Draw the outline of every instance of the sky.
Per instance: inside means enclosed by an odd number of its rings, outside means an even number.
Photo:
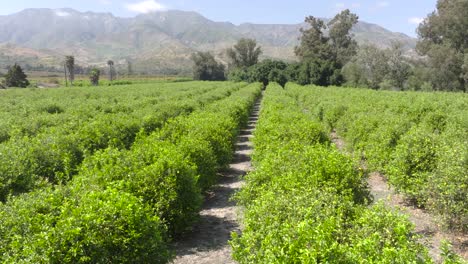
[[[293,24],[303,22],[304,18],[310,15],[318,17],[332,17],[340,11],[347,8],[358,15],[361,21],[378,24],[392,31],[405,33],[410,36],[416,37],[416,29],[419,23],[431,12],[435,10],[436,0],[338,0],[334,1],[304,0],[284,0],[280,1],[268,0],[13,0],[0,0],[0,15],[8,15],[29,8],[71,8],[81,11],[108,12],[120,17],[131,17],[143,13],[173,9],[191,11],[195,11],[212,20],[223,22],[227,21],[236,24],[247,22],[269,24]]]

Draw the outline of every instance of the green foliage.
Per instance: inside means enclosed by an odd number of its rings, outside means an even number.
[[[258,63],[258,59],[262,52],[261,47],[257,47],[257,43],[256,40],[252,39],[241,38],[232,48],[227,49],[226,53],[230,61],[230,65],[235,68],[246,68],[254,65]]]
[[[427,199],[425,190],[428,183],[428,175],[435,169],[436,161],[437,141],[433,134],[425,129],[414,126],[404,135],[400,139],[392,154],[390,161],[386,168],[390,178],[390,182],[405,193],[411,199],[413,199],[422,205],[426,203],[425,199]]]
[[[287,65],[281,61],[265,60],[251,68],[250,80],[256,82],[262,82],[266,87],[270,81],[274,82],[278,80],[285,83],[284,76],[281,72],[286,69]]]
[[[192,59],[194,63],[193,72],[194,80],[216,81],[220,81],[225,80],[225,67],[223,64],[216,61],[213,55],[208,52],[197,52],[192,55]]]
[[[249,112],[261,90],[261,84],[205,83],[183,83],[176,91],[176,85],[168,85],[168,94],[161,89],[154,89],[151,97],[144,97],[141,89],[130,93],[138,98],[136,104],[141,107],[143,101],[148,100],[151,105],[155,104],[155,92],[163,100],[171,99],[177,107],[177,112],[161,112],[166,120],[160,127],[149,126],[148,131],[142,130],[127,148],[113,147],[114,138],[110,136],[108,148],[99,150],[104,144],[88,154],[75,175],[62,185],[44,186],[26,194],[10,197],[5,203],[0,205],[0,236],[7,238],[0,241],[0,262],[29,263],[168,263],[172,255],[169,249],[169,241],[174,237],[188,230],[197,219],[202,200],[201,188],[206,189],[214,183],[217,169],[226,166],[230,160],[240,126],[246,123]],[[34,168],[36,160],[24,164],[25,169]],[[38,185],[27,173],[24,179]],[[18,148],[25,153],[31,152],[26,148]],[[131,127],[135,122],[127,118]],[[74,140],[75,144],[84,144],[79,140]],[[143,113],[148,114],[148,109],[142,108]],[[97,131],[96,135],[110,133]],[[118,109],[125,112],[129,109]]]
[[[8,87],[21,87],[23,88],[29,86],[29,81],[27,80],[27,76],[19,65],[15,63],[12,67],[8,67],[8,71],[5,76],[5,85]]]
[[[285,90],[293,95],[313,120],[320,122],[330,131],[334,129],[343,137],[349,150],[356,156],[366,160],[370,170],[382,172],[388,177],[388,181],[410,201],[435,213],[443,222],[445,226],[455,231],[466,232],[468,220],[468,201],[466,197],[468,178],[466,172],[468,168],[466,140],[468,123],[466,109],[467,97],[459,94],[441,93],[425,93],[378,91],[356,89],[354,90],[334,88],[304,87],[288,84]]]
[[[436,90],[466,91],[468,85],[464,76],[463,68],[465,56],[468,46],[466,39],[468,39],[468,21],[465,16],[468,11],[468,2],[460,0],[439,0],[436,7],[436,11],[431,13],[418,28],[419,41],[416,49],[423,55],[429,56],[429,65],[431,72],[430,81]]]
[[[387,77],[393,87],[395,87],[398,89],[404,89],[404,85],[410,75],[411,70],[409,65],[406,61],[405,57],[403,55],[403,48],[401,43],[393,43],[392,48],[387,51],[389,60],[388,59],[389,72]]]
[[[429,198],[428,207],[438,213],[448,228],[466,232],[466,228],[468,221],[468,201],[466,194],[468,187],[468,177],[466,172],[468,169],[468,147],[463,128],[456,124],[449,124],[445,132],[441,137],[439,147],[437,150],[437,160],[436,167],[433,173],[429,175],[429,183],[426,189]]]
[[[12,90],[0,99],[0,104],[10,111],[2,113],[0,134],[3,142],[0,147],[0,200],[5,200],[7,196],[29,191],[49,183],[55,184],[68,182],[75,174],[84,157],[93,155],[96,151],[110,147],[121,149],[130,149],[138,134],[147,135],[162,127],[170,119],[180,115],[185,115],[212,102],[222,99],[245,85],[244,83],[230,84],[192,82],[186,83],[159,84],[157,88],[152,84],[136,86],[101,88],[97,90],[89,90],[89,88],[77,88],[72,91],[59,89],[21,92]]]
[[[442,249],[443,264],[462,264],[464,263],[462,259],[453,252],[452,247],[449,242],[445,241],[442,241],[442,246],[441,251]]]
[[[246,68],[237,68],[231,71],[228,76],[229,80],[234,81],[260,82],[266,87],[270,82],[276,82],[283,86],[285,85],[288,80],[287,76],[285,71],[288,66],[285,62],[281,61],[267,59],[250,67]]]
[[[448,45],[436,45],[431,48],[429,58],[429,64],[430,74],[428,80],[431,84],[435,90],[444,91],[465,91],[466,88],[461,78],[459,78],[463,76],[462,66],[463,62],[463,54],[454,50]]]
[[[374,89],[378,89],[380,84],[384,81],[389,71],[388,58],[386,53],[374,46],[365,46],[360,48],[358,53],[343,69],[343,73],[349,85],[355,87],[368,87]]]
[[[90,77],[90,81],[93,86],[97,86],[99,85],[100,71],[99,69],[95,68],[93,68],[90,72],[89,79]]]
[[[295,48],[295,54],[300,58],[302,63],[306,62],[298,78],[300,84],[334,85],[338,85],[342,83],[340,69],[356,54],[357,44],[350,34],[351,29],[358,21],[358,17],[347,9],[338,14],[326,25],[323,20],[310,16],[304,20],[311,26],[307,29],[301,29],[300,45]],[[329,33],[327,37],[324,31],[329,28]]]
[[[166,262],[170,256],[164,238],[165,232],[164,227],[158,217],[154,216],[148,208],[138,199],[133,196],[117,190],[108,189],[101,192],[87,194],[79,200],[78,204],[74,201],[63,206],[62,212],[54,228],[53,236],[50,240],[50,262],[55,263],[70,263],[117,262],[121,263],[140,262]]]
[[[116,183],[119,190],[131,193],[151,206],[155,213],[166,222],[171,223],[170,232],[181,233],[192,224],[195,219],[201,204],[200,190],[196,187],[195,167],[185,160],[183,155],[177,151],[176,147],[170,144],[154,141],[150,139],[138,142],[128,153],[116,151],[111,149],[98,153],[85,161],[77,180],[82,187],[95,185],[104,187],[111,183]]]
[[[403,216],[380,205],[368,206],[368,195],[363,183],[363,175],[356,167],[355,162],[332,146],[322,125],[310,119],[301,106],[301,94],[289,91],[289,84],[284,91],[276,84],[271,84],[266,91],[258,124],[255,132],[253,161],[257,169],[246,176],[247,185],[237,194],[237,200],[245,207],[242,224],[244,228],[241,235],[234,233],[231,243],[234,258],[240,263],[423,263],[431,262],[425,249],[412,235],[412,226]]]
[[[325,86],[334,85],[339,85],[344,82],[340,70],[337,64],[329,60],[311,59],[307,59],[300,63],[292,64],[289,65],[284,62],[271,60],[268,59],[248,68],[239,68],[231,71],[228,77],[231,81],[261,82],[266,86],[271,82],[277,83],[284,87],[288,81],[298,83],[304,85],[309,84],[313,84]]]
[[[423,245],[416,242],[417,238],[413,234],[414,232],[412,223],[404,216],[400,213],[386,208],[383,204],[379,203],[369,208],[359,207],[360,210],[356,213],[357,217],[349,224],[353,227],[348,230],[349,240],[355,242],[347,249],[346,260],[342,263],[366,263],[370,262],[379,263],[433,263],[428,255],[427,250]]]
[[[336,62],[341,65],[345,65],[357,52],[357,42],[351,37],[353,37],[350,33],[352,27],[358,23],[358,15],[351,13],[349,9],[347,9],[338,14],[328,23],[329,31],[329,37],[332,49]]]
[[[0,216],[2,220],[0,232],[3,238],[0,244],[0,252],[2,256],[2,262],[19,263],[104,263],[117,262],[121,263],[140,262],[167,262],[170,256],[164,236],[166,232],[163,224],[140,200],[130,194],[112,189],[95,192],[69,190],[60,188],[56,190],[42,191],[21,197],[5,205],[0,205]]]
[[[234,68],[236,69],[231,69],[228,74],[227,79],[230,81],[239,82],[243,82],[250,81],[251,79],[251,68]]]
[[[107,64],[109,67],[108,75],[109,79],[109,80],[112,84],[113,79],[114,80],[116,76],[116,71],[114,65],[114,61],[110,60],[109,61],[108,59]]]
[[[70,83],[73,87],[74,78],[75,74],[75,60],[74,56],[65,56],[65,74],[70,82]]]
[[[284,87],[288,80],[286,75],[284,72],[284,71],[278,69],[274,69],[269,73],[268,78],[269,82],[273,82],[277,83],[281,86]]]
[[[22,193],[42,186],[47,182],[56,184],[63,181],[67,181],[76,171],[76,167],[81,163],[83,157],[77,142],[73,137],[62,135],[57,135],[52,141],[49,134],[34,138],[16,139],[0,145],[0,152],[2,155],[0,162],[0,173],[1,177],[0,192],[0,200],[4,201],[8,195]]]
[[[309,24],[309,29],[301,29],[300,45],[295,47],[295,53],[299,58],[304,59],[311,58],[322,59],[326,59],[330,58],[332,53],[330,44],[328,42],[329,38],[325,36],[324,32],[327,28],[324,21],[313,16],[305,17],[305,23]]]
[[[255,65],[256,59],[249,59],[255,54],[260,53],[259,49],[254,51],[255,41],[241,40],[243,48],[241,49],[246,51],[241,53],[232,49],[228,49],[228,54],[235,68],[229,74],[229,80],[238,81],[262,82],[266,86],[271,82],[275,82],[283,86],[289,81],[298,83],[302,85],[313,84],[325,86],[334,85],[341,85],[344,81],[341,71],[342,67],[356,54],[357,46],[356,42],[349,33],[351,29],[358,21],[358,17],[350,12],[349,10],[345,10],[333,18],[327,26],[324,21],[311,16],[306,18],[305,22],[311,26],[307,29],[301,29],[302,34],[299,46],[295,47],[295,54],[301,59],[300,63],[294,63],[289,66],[283,62],[277,61],[266,60]],[[329,27],[331,29],[327,37],[324,32]],[[240,49],[239,43],[235,50]]]
[[[308,84],[313,84],[323,86],[335,85],[339,85],[343,82],[342,80],[341,71],[339,67],[335,62],[328,60],[306,60],[302,62],[302,66],[300,70],[298,83],[305,85]]]

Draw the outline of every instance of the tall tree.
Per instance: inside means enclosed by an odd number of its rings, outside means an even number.
[[[89,76],[91,84],[94,86],[98,86],[99,85],[100,71],[99,69],[95,68],[93,68],[90,72],[90,76]]]
[[[389,71],[388,58],[388,54],[387,52],[376,47],[377,46],[368,45],[360,48],[358,54],[348,63],[347,63],[343,69],[343,73],[349,85],[357,87],[362,86],[367,86],[373,89],[379,89],[381,84],[386,78]]]
[[[75,61],[74,56],[66,56],[65,59],[65,64],[66,72],[68,72],[68,78],[72,86],[73,86],[74,76],[75,65]]]
[[[225,66],[221,63],[217,62],[212,54],[208,52],[197,52],[192,55],[192,59],[194,63],[193,71],[194,79],[197,80],[209,80],[214,81],[221,80],[225,80]]]
[[[355,87],[368,87],[374,89],[388,88],[401,90],[405,88],[405,84],[411,73],[411,67],[404,57],[401,43],[396,42],[392,44],[392,48],[384,50],[372,45],[366,45],[359,48],[359,51],[353,59],[344,66],[342,72],[346,80],[347,85]]]
[[[258,59],[262,52],[261,47],[257,46],[256,40],[250,39],[242,38],[235,44],[233,48],[229,48],[227,51],[227,55],[230,60],[231,65],[236,68],[245,67],[249,67],[254,65],[258,63]]]
[[[303,84],[307,84],[311,83],[324,86],[333,85],[340,85],[343,81],[341,70],[345,63],[349,61],[356,53],[357,45],[350,33],[352,26],[356,24],[358,20],[357,16],[348,10],[345,10],[338,14],[327,24],[322,20],[309,15],[305,20],[310,26],[306,29],[301,29],[301,33],[300,44],[295,47],[295,53],[300,59],[302,64],[298,77],[298,81]],[[329,29],[328,37],[324,32]]]
[[[464,70],[463,68],[465,55],[468,51],[468,1],[464,0],[438,0],[436,7],[437,10],[428,15],[428,16],[418,28],[419,41],[417,47],[417,49],[421,55],[425,55],[429,58],[428,62],[432,72],[431,82],[435,89],[440,90],[459,90],[466,91],[468,84],[464,76]]]
[[[464,55],[464,63],[462,67],[463,72],[463,76],[465,84],[465,85],[468,84],[468,53],[467,51]]]
[[[311,16],[305,18],[305,22],[309,24],[310,28],[306,29],[301,28],[300,30],[301,34],[299,46],[295,46],[295,53],[301,60],[313,58],[320,59],[329,59],[332,52],[330,46],[328,42],[329,38],[325,36],[324,32],[327,28],[323,20]]]
[[[28,80],[27,81],[27,76],[19,65],[15,63],[14,65],[8,68],[8,72],[5,76],[5,85],[8,87],[26,87],[30,84]]]
[[[355,14],[352,13],[347,9],[338,14],[328,23],[330,44],[332,49],[333,54],[337,63],[344,65],[357,53],[357,42],[352,38],[353,36],[349,33],[354,25],[357,24],[359,17]]]
[[[357,52],[357,44],[355,40],[353,40],[350,31],[354,25],[358,22],[358,16],[352,13],[348,10],[345,10],[338,14],[327,24],[322,20],[309,15],[304,21],[309,24],[309,29],[301,29],[300,45],[295,47],[295,54],[301,59],[319,59],[325,61],[333,61],[339,64],[343,65],[351,59]],[[329,33],[327,37],[324,32],[329,28]]]
[[[403,89],[406,81],[410,75],[411,71],[411,67],[406,61],[403,55],[403,47],[401,43],[397,42],[392,43],[392,47],[387,52],[388,62],[387,60],[388,66],[388,72],[387,76],[389,80],[393,87],[395,87],[399,89]]]
[[[127,61],[127,75],[129,76],[133,75],[133,68],[132,63],[128,58]]]
[[[109,71],[108,75],[109,77],[109,81],[111,81],[111,83],[114,79],[116,74],[114,66],[114,62],[112,60],[108,60],[107,64],[109,67]]]

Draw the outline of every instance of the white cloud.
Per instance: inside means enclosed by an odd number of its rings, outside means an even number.
[[[336,3],[335,6],[337,8],[344,8],[345,6],[345,4],[343,3]]]
[[[336,12],[340,12],[346,9],[346,4],[344,3],[336,3],[334,6],[335,13]]]
[[[70,13],[63,11],[59,10],[55,10],[55,14],[60,17],[66,17],[71,15]]]
[[[377,1],[373,3],[372,6],[370,6],[368,10],[373,13],[381,11],[381,10],[390,6],[390,2],[388,1]]]
[[[387,1],[380,1],[376,3],[377,7],[384,8],[382,7],[387,7],[391,4]]]
[[[419,17],[411,17],[413,18],[409,18],[408,21],[409,23],[418,25],[424,21],[424,19]]]
[[[130,4],[126,4],[125,7],[129,10],[133,12],[142,13],[148,13],[157,11],[166,10],[166,6],[163,5],[159,3],[154,0],[146,0],[141,2]]]
[[[342,2],[341,2],[334,4],[334,11],[336,12],[340,12],[346,9],[357,9],[361,7],[361,4],[359,2],[355,2],[349,5]]]

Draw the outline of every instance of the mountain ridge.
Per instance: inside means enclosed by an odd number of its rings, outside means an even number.
[[[224,51],[242,37],[255,38],[264,51],[263,58],[271,58],[292,61],[296,59],[293,51],[300,35],[299,29],[308,26],[304,23],[292,24],[266,24],[244,23],[237,25],[230,22],[221,22],[213,21],[194,11],[171,10],[138,15],[130,18],[118,17],[111,13],[83,12],[68,8],[52,9],[43,8],[39,9],[26,9],[15,14],[0,16],[0,67],[16,59],[22,63],[37,65],[59,66],[65,54],[75,55],[77,63],[84,65],[104,65],[109,58],[115,60],[118,66],[124,67],[127,61],[131,61],[136,71],[149,73],[180,72],[190,72],[190,55],[196,51],[212,51],[220,60],[225,61]],[[416,40],[402,33],[396,33],[374,24],[363,22],[359,22],[353,29],[354,38],[361,44],[373,44],[383,48],[390,46],[393,41],[402,42],[406,50],[410,51],[414,48]],[[33,56],[34,51],[39,53]]]

